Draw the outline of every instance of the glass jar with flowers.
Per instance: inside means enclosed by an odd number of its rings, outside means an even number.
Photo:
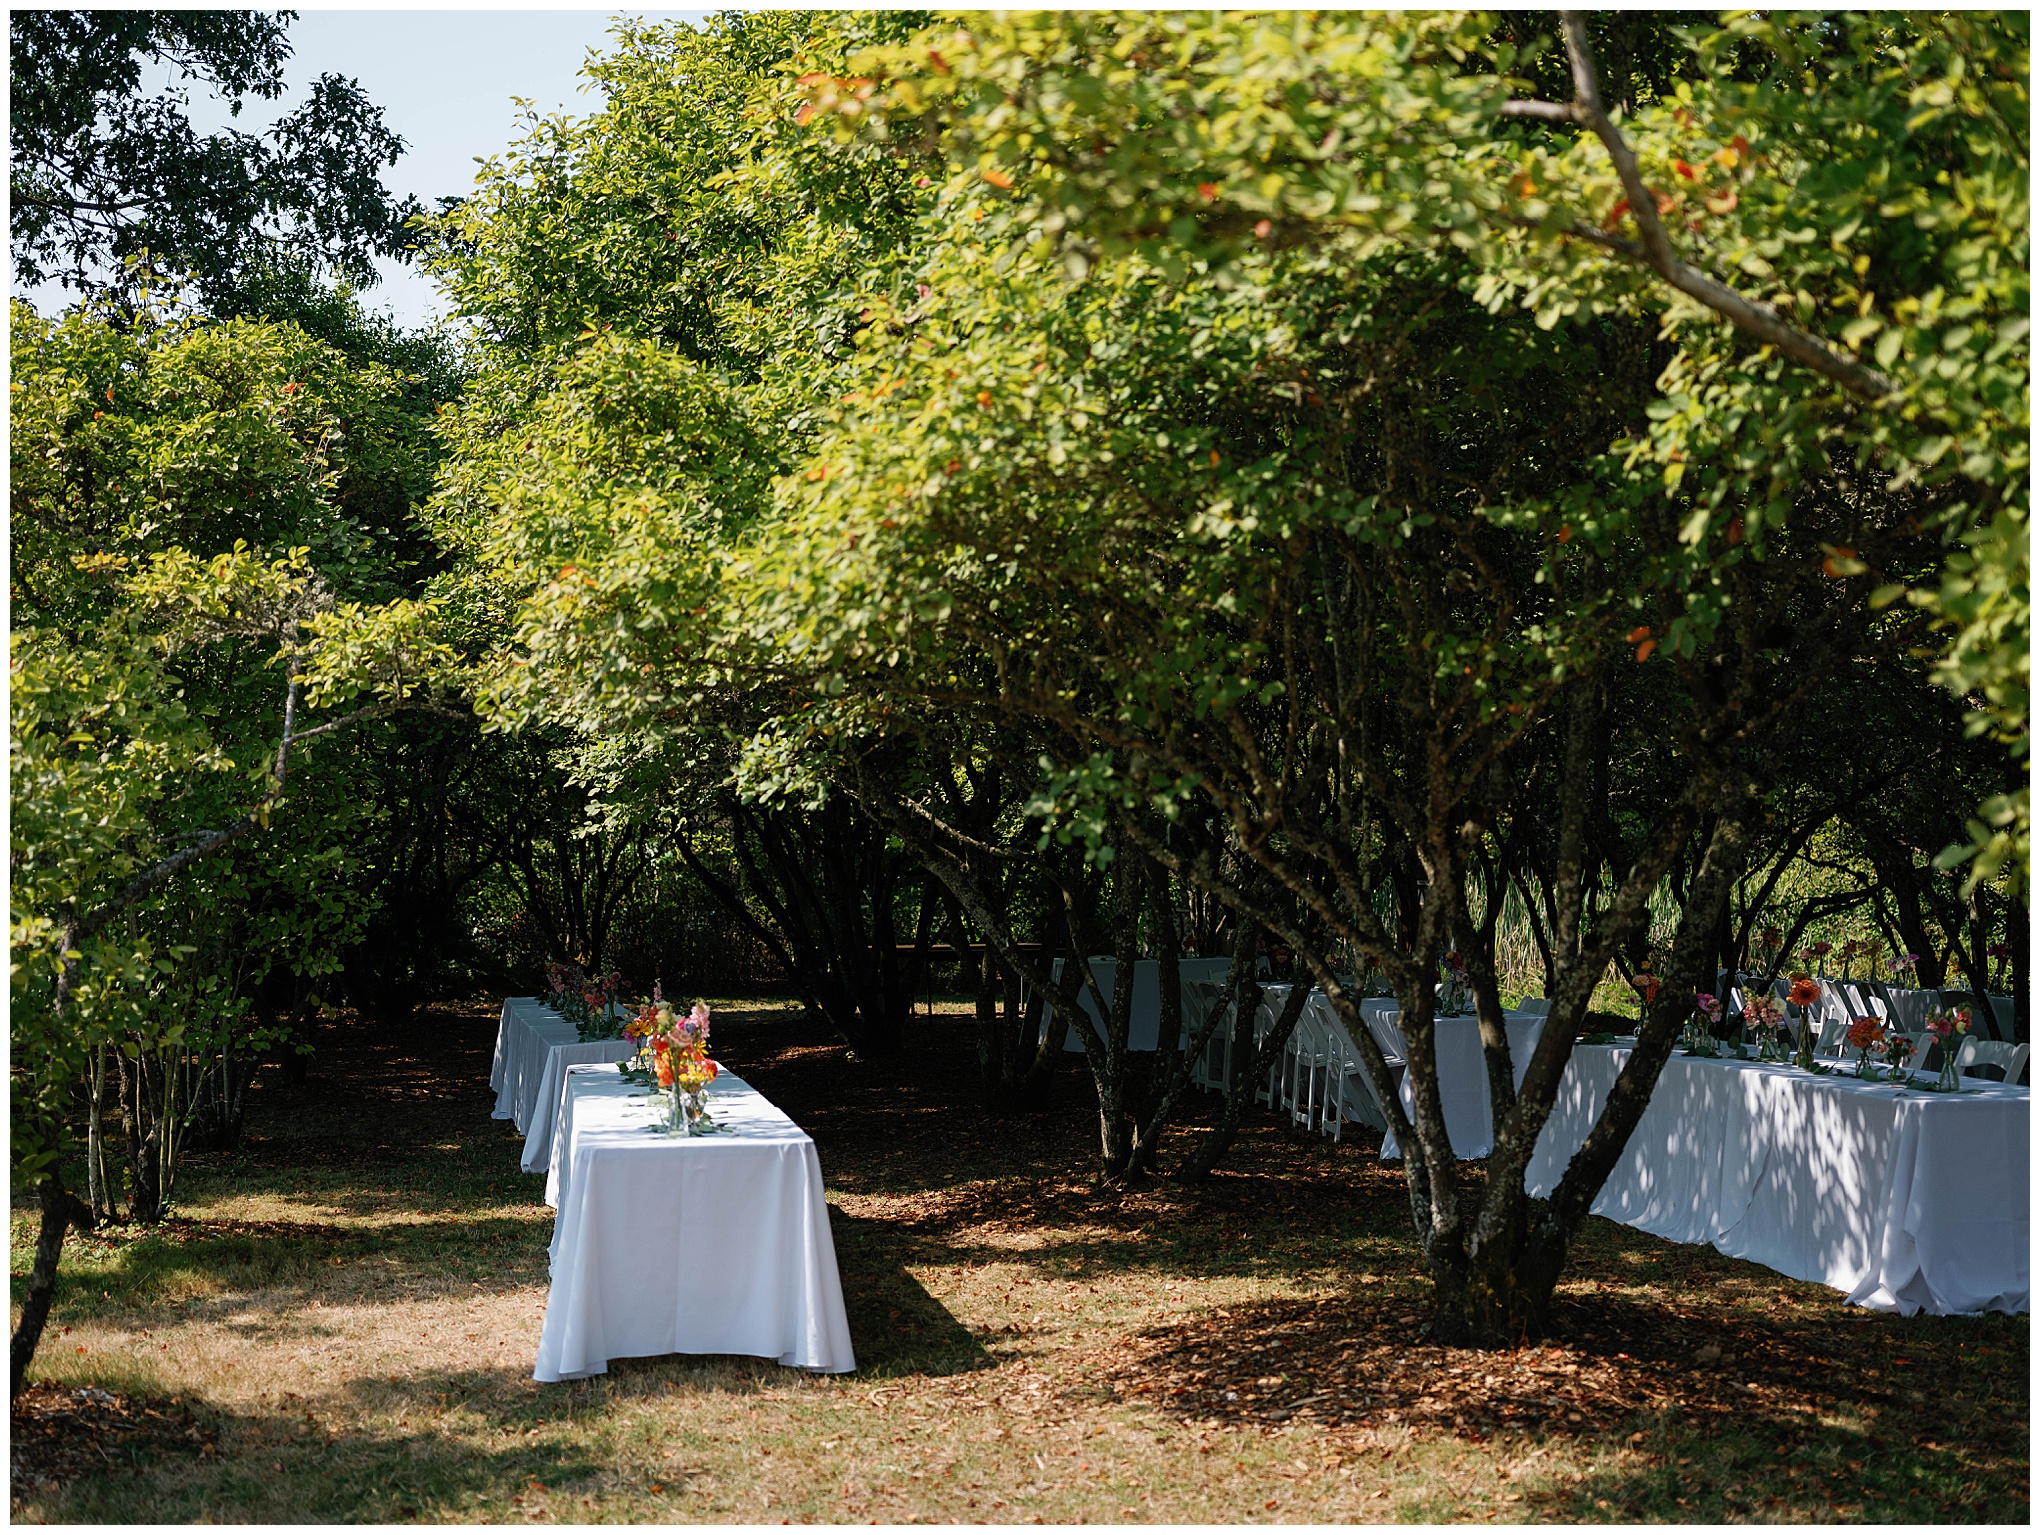
[[[618,1063],[619,1073],[629,1080],[645,1086],[654,1085],[654,1040],[673,1025],[673,1007],[663,998],[661,983],[655,982],[651,999],[640,1005],[634,1015],[623,1024],[622,1037],[633,1046],[633,1054]]]
[[[1470,973],[1458,951],[1447,954],[1443,963],[1444,974],[1437,991],[1436,1016],[1451,1017],[1473,1014],[1476,1008]]]
[[[1911,1076],[1909,1062],[1915,1048],[1915,1040],[1903,1033],[1886,1026],[1883,1047],[1886,1059],[1886,1079],[1901,1084],[1909,1083]]]
[[[1707,1054],[1713,1054],[1711,1029],[1722,1021],[1724,1003],[1713,994],[1701,993],[1696,996],[1693,1012],[1686,1022],[1683,1031],[1683,1042],[1687,1055],[1699,1055],[1702,1041],[1708,1044]]]
[[[1786,1000],[1800,1011],[1800,1026],[1794,1063],[1806,1071],[1821,1071],[1815,1061],[1817,1022],[1814,1011],[1821,998],[1821,986],[1805,973],[1792,976]]]
[[[586,1017],[587,1007],[584,995],[588,979],[579,966],[571,963],[552,962],[547,965],[547,990],[542,999],[548,1007],[562,1018],[579,1025]]]
[[[1890,962],[1894,981],[1906,987],[1912,987],[1916,982],[1919,956],[1913,952],[1893,954]]]
[[[668,1003],[651,1040],[654,1066],[660,1089],[670,1094],[666,1129],[669,1133],[706,1134],[717,1128],[706,1109],[706,1088],[719,1074],[719,1066],[707,1055],[710,1015],[706,1005],[698,1000],[686,1018],[677,1018]]]
[[[1784,1014],[1783,1004],[1771,993],[1763,993],[1748,997],[1745,1008],[1745,1019],[1758,1040],[1758,1060],[1765,1062],[1782,1062],[1786,1057],[1780,1025]]]
[[[1967,1009],[1957,1008],[1950,1010],[1937,1009],[1929,1013],[1924,1027],[1939,1043],[1941,1050],[1940,1074],[1934,1085],[1934,1091],[1962,1092],[1960,1075],[1957,1064],[1961,1041],[1969,1032],[1971,1021]]]
[[[1856,1074],[1859,1078],[1870,1079],[1878,1075],[1878,1069],[1870,1063],[1871,1052],[1880,1048],[1884,1041],[1884,1029],[1881,1021],[1874,1017],[1861,1017],[1850,1021],[1846,1036],[1849,1046],[1859,1051]]]
[[[581,989],[582,1010],[576,1022],[578,1040],[584,1043],[621,1038],[624,1021],[613,1006],[620,984],[620,975],[613,971],[606,975],[583,978]]]

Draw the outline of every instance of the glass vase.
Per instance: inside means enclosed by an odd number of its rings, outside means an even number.
[[[1809,1009],[1803,1009],[1797,1044],[1792,1056],[1793,1063],[1803,1070],[1816,1071],[1815,1046],[1818,1028]]]
[[[1859,1059],[1855,1074],[1858,1078],[1867,1080],[1875,1078],[1881,1075],[1880,1068],[1873,1066],[1870,1059],[1870,1052],[1867,1047],[1859,1050]]]
[[[676,1098],[681,1102],[686,1134],[691,1136],[709,1133],[714,1127],[706,1111],[706,1088],[702,1087],[689,1091],[676,1091]]]
[[[1935,1085],[1937,1091],[1958,1093],[1962,1091],[1960,1075],[1956,1063],[1957,1050],[1952,1039],[1943,1042],[1940,1074]]]

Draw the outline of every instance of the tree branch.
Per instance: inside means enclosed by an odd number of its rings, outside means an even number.
[[[1507,102],[1502,109],[1504,115],[1577,122],[1591,129],[1607,151],[1617,171],[1641,237],[1640,252],[1629,257],[1657,272],[1669,285],[1718,314],[1739,329],[1837,383],[1860,399],[1874,404],[1897,392],[1897,385],[1882,373],[1854,362],[1813,335],[1784,321],[1775,309],[1693,269],[1679,258],[1659,217],[1656,199],[1641,177],[1634,153],[1603,108],[1583,12],[1560,12],[1577,98],[1562,114],[1543,102]]]

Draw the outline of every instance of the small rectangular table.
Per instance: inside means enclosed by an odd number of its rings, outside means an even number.
[[[509,1120],[527,1136],[520,1167],[527,1173],[544,1173],[549,1165],[553,1133],[564,1085],[566,1068],[572,1064],[618,1062],[633,1052],[629,1043],[621,1039],[581,1042],[576,1026],[534,998],[506,998],[503,1007],[490,1083],[499,1092],[492,1117]]]
[[[1817,1077],[1783,1065],[1675,1056],[1664,1067],[1643,1117],[1593,1207],[1595,1213],[1675,1241],[1708,1243],[1726,1255],[1754,1261],[1796,1279],[1830,1285],[1861,1305],[1908,1315],[2029,1310],[2030,1093],[2027,1089],[1969,1079],[1959,1097],[1862,1081],[1848,1067]],[[1531,1194],[1549,1194],[1596,1119],[1631,1050],[1622,1046],[1583,1046],[1576,1049],[1524,1180]]]
[[[839,1374],[855,1367],[818,1157],[812,1140],[779,1109],[739,1079],[725,1072],[709,1089],[709,1112],[722,1128],[712,1135],[689,1137],[658,1133],[660,1118],[646,1089],[626,1083],[612,1066],[570,1067],[545,1198],[558,1212],[550,1251],[552,1276],[534,1378],[551,1382],[605,1373],[610,1359],[679,1353],[760,1355],[791,1367]]]
[[[1152,1051],[1158,1049],[1160,1030],[1160,960],[1150,959],[1135,961],[1127,1050]],[[1227,958],[1184,957],[1178,961],[1179,982],[1214,979],[1222,983],[1229,975],[1232,961]],[[1113,999],[1116,976],[1116,958],[1092,956],[1089,961],[1092,973],[1109,1006]],[[1081,1008],[1102,1036],[1105,1025],[1088,985],[1080,994]],[[1064,1052],[1084,1052],[1081,1030],[1073,1024],[1066,1034]],[[1054,1015],[1053,1002],[1044,1002],[1039,1039],[1045,1040]],[[1060,981],[1065,960],[1054,960],[1051,974]]]

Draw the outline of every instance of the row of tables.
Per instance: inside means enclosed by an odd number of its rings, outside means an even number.
[[[534,1378],[554,1382],[604,1373],[612,1359],[682,1353],[746,1354],[825,1373],[855,1369],[818,1156],[811,1138],[751,1086],[725,1071],[708,1090],[717,1133],[693,1138],[663,1133],[655,1099],[615,1070],[629,1048],[623,1040],[581,1042],[574,1025],[529,997],[504,1002],[491,1076],[496,1112],[524,1133],[523,1169],[546,1174],[546,1201],[556,1212],[549,1293]],[[1674,1056],[1663,1069],[1646,1112],[1593,1207],[1596,1213],[1677,1242],[1703,1242],[1791,1277],[1830,1285],[1864,1306],[1911,1315],[2029,1310],[2030,1091],[2010,1084],[1970,1082],[1959,1096],[1767,1063]],[[1576,1047],[1524,1181],[1536,1196],[1553,1191],[1631,1057],[1633,1042]],[[1437,1050],[1447,1129],[1457,1156],[1487,1156],[1493,1131],[1476,1019],[1438,1019]],[[1521,1013],[1506,1020],[1519,1083],[1545,1020]],[[1386,1052],[1403,1054],[1392,1005],[1377,1004],[1364,1018]],[[1259,1022],[1268,1027],[1282,998],[1271,987]],[[1339,1023],[1321,994],[1305,1004]],[[1400,1156],[1391,1134],[1381,1155]]]
[[[605,1374],[611,1360],[678,1353],[760,1355],[791,1367],[838,1374],[855,1368],[819,1160],[812,1139],[754,1088],[725,1070],[707,1090],[714,1134],[668,1135],[655,1098],[615,1069],[631,1050],[624,1040],[580,1042],[575,1026],[532,998],[504,1002],[490,1081],[498,1096],[494,1113],[526,1133],[522,1167],[546,1175],[546,1201],[557,1213],[549,1251],[551,1280],[534,1376],[544,1382]]]
[[[1905,1084],[1857,1078],[1851,1062],[1829,1062],[1826,1073],[1809,1073],[1787,1064],[1675,1055],[1663,1067],[1644,1115],[1592,1208],[1594,1213],[1674,1241],[1705,1244],[1794,1278],[1829,1285],[1865,1307],[1908,1314],[2025,1313],[2030,1303],[2030,1090],[2014,1085],[1965,1078],[1960,1095],[1927,1091],[1934,1074],[1914,1073]],[[1632,1051],[1634,1041],[1575,1047],[1524,1179],[1532,1195],[1550,1195],[1595,1123]],[[1484,1158],[1493,1147],[1492,1109],[1476,1018],[1437,1019],[1436,1054],[1445,1124],[1457,1157]],[[1537,1015],[1506,1016],[1515,1079],[1519,1087],[1545,1020]],[[1387,1055],[1406,1054],[1392,1003],[1363,1004],[1363,1018]],[[1317,993],[1306,1004],[1339,1026],[1327,1000]],[[1383,1159],[1401,1156],[1392,1132],[1384,1137]],[[1406,1073],[1400,1090],[1405,1113],[1413,1102]]]

